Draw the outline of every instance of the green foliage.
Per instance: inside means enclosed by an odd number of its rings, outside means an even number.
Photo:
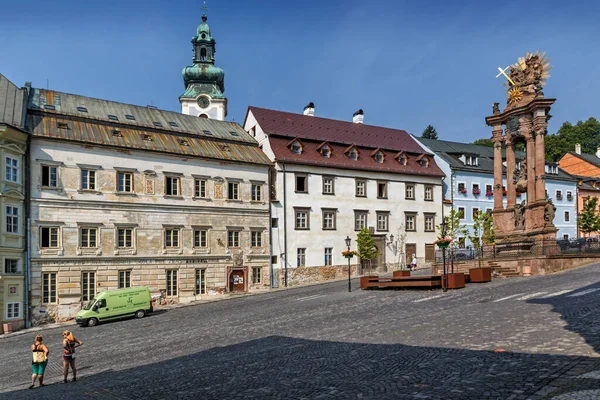
[[[477,145],[489,147],[493,147],[493,143],[491,139],[487,138],[481,138],[483,139],[478,139],[472,142],[472,144]]]
[[[480,249],[483,245],[487,245],[495,243],[495,234],[494,229],[493,218],[490,213],[486,212],[479,212],[475,218],[474,217],[473,233],[468,235],[470,241],[472,242],[475,249]]]
[[[424,138],[437,140],[438,139],[438,135],[436,130],[432,125],[428,125],[424,131],[423,132],[421,137]]]
[[[592,232],[600,231],[600,214],[597,207],[598,202],[598,198],[592,197],[585,202],[581,213],[579,217],[579,224],[581,232],[588,235]]]
[[[365,260],[369,262],[369,276],[370,274],[371,261],[379,256],[378,252],[368,228],[364,228],[359,231],[357,238],[357,243],[358,255],[360,258],[362,264]]]
[[[461,224],[460,214],[457,210],[452,209],[448,215],[444,217],[444,221],[446,222],[445,235],[443,234],[443,230],[441,225],[436,226],[439,233],[438,240],[444,237],[448,237],[452,239],[455,246],[457,241],[459,237],[467,236],[468,232],[466,226]]]
[[[546,158],[556,162],[568,151],[574,151],[577,143],[581,144],[582,149],[582,153],[594,154],[597,149],[597,145],[600,141],[600,122],[591,116],[586,122],[579,121],[574,125],[569,122],[564,122],[556,134],[547,135],[545,139],[545,144]]]

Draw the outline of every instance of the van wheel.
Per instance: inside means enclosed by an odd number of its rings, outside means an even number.
[[[137,318],[141,318],[145,317],[146,314],[144,310],[138,310],[137,312],[136,310],[135,317]]]
[[[98,324],[98,320],[95,318],[90,318],[87,322],[87,326],[92,327],[97,325]]]

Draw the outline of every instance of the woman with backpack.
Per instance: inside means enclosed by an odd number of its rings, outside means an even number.
[[[48,361],[48,355],[49,351],[46,345],[42,343],[43,339],[41,335],[37,335],[35,338],[35,343],[31,346],[32,356],[32,382],[28,389],[34,388],[36,378],[39,379],[39,387],[44,386],[43,382],[44,374],[45,369]]]

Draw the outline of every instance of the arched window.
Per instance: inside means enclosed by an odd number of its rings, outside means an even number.
[[[202,118],[208,118],[208,115],[206,114],[200,114],[199,117]]]
[[[206,48],[202,47],[204,48],[201,48],[200,53],[200,59],[202,60],[206,60],[207,54]]]

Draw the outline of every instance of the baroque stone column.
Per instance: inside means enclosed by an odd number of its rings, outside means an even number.
[[[531,205],[536,201],[535,176],[536,167],[535,144],[531,126],[531,122],[528,118],[520,117],[520,132],[526,139],[526,152],[527,174],[527,205]]]
[[[496,125],[493,129],[493,134],[492,141],[494,144],[494,210],[503,210],[503,205],[502,180],[503,176],[502,169],[502,144],[503,140],[502,133],[502,125]]]
[[[507,192],[507,209],[515,208],[516,200],[516,193],[514,179],[514,172],[516,167],[516,163],[514,149],[514,145],[511,140],[507,138],[505,142],[506,156],[506,164],[507,186],[506,184]]]
[[[546,202],[545,184],[544,180],[545,170],[545,133],[547,125],[545,110],[539,109],[534,112],[533,125],[533,131],[535,135],[536,159],[536,200]]]

